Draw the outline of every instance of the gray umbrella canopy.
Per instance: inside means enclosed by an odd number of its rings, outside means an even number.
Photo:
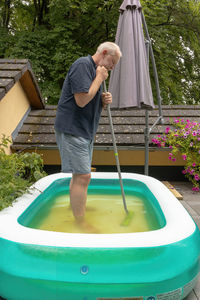
[[[125,108],[132,107],[152,109],[154,106],[151,86],[149,72],[149,68],[147,58],[142,22],[141,5],[139,0],[124,0],[120,8],[120,13],[117,30],[115,43],[118,44],[122,52],[122,57],[119,62],[111,73],[109,84],[109,91],[112,93],[113,99],[112,107],[117,108]]]

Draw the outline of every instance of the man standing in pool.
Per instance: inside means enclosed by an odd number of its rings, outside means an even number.
[[[97,129],[102,109],[112,102],[112,96],[109,92],[102,93],[102,82],[108,78],[108,71],[113,69],[118,62],[122,54],[118,46],[114,43],[108,42],[103,42],[97,49],[96,53],[92,56],[82,57],[75,61],[71,66],[64,82],[57,110],[55,124],[55,130],[56,138],[61,158],[62,172],[68,173],[72,173],[72,178],[70,184],[70,203],[75,219],[80,223],[84,223],[84,218],[87,196],[87,191],[91,176],[91,166],[93,147],[93,142]]]

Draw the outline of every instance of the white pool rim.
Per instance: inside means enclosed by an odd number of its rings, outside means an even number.
[[[196,229],[196,225],[191,217],[182,205],[163,183],[152,177],[133,173],[122,173],[122,179],[133,179],[143,182],[153,194],[159,203],[166,220],[166,225],[162,228],[154,231],[130,233],[110,234],[91,234],[55,232],[29,228],[22,225],[18,222],[18,218],[39,195],[51,184],[58,179],[71,177],[71,174],[63,173],[59,173],[44,177],[33,185],[29,193],[25,194],[14,202],[13,206],[5,209],[0,212],[0,237],[11,241],[26,244],[51,246],[60,247],[77,247],[100,248],[117,248],[154,247],[166,245],[186,239],[194,233]],[[92,172],[92,178],[105,179],[118,179],[118,173],[110,173]]]

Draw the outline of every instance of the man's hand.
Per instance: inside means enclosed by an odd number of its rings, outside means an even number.
[[[104,109],[106,109],[108,104],[111,104],[112,102],[112,94],[108,92],[104,93],[102,93],[102,105]]]
[[[103,66],[98,66],[96,70],[96,75],[97,77],[100,76],[102,81],[102,82],[107,79],[108,75],[108,70]]]
[[[102,66],[98,66],[96,70],[96,76],[91,85],[88,93],[75,93],[74,96],[75,100],[77,105],[82,108],[90,102],[96,94],[103,81],[107,79],[108,75],[108,70],[104,67]]]

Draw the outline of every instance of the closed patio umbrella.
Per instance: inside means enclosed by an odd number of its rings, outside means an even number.
[[[111,73],[109,84],[109,92],[112,92],[113,100],[111,107],[116,108],[128,108],[132,107],[139,108],[146,108],[145,117],[145,128],[144,132],[145,144],[145,174],[148,175],[149,151],[149,137],[152,130],[158,123],[163,123],[160,91],[156,66],[150,39],[147,27],[140,2],[139,0],[124,0],[120,8],[120,15],[119,17],[115,43],[118,44],[122,52],[122,57],[119,62]],[[149,52],[150,52],[156,89],[157,99],[159,111],[159,116],[150,129],[149,127],[149,114],[148,110],[154,108],[153,98],[149,73]],[[116,143],[113,131],[113,145]],[[144,32],[147,41],[145,43]]]
[[[116,36],[115,43],[118,44],[122,52],[122,57],[119,63],[111,73],[109,84],[109,90],[112,94],[113,100],[111,107],[116,108],[126,108],[130,107],[145,108],[154,108],[152,92],[150,80],[148,63],[145,43],[142,24],[142,8],[139,0],[124,0],[120,8],[120,13]]]

